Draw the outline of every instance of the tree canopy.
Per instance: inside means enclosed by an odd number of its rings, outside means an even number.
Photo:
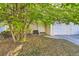
[[[41,3],[37,4],[30,3],[28,4],[19,4],[21,3],[17,4],[18,3],[14,4],[9,4],[5,3],[7,4],[0,4],[0,20],[13,20],[11,19],[19,21],[24,21],[21,19],[27,18],[26,21],[28,18],[28,22],[30,20],[40,22],[53,23],[51,22],[60,21],[66,23],[70,22],[79,23],[78,21],[79,19],[78,14],[79,16],[79,10],[78,12],[79,8],[79,4],[78,3],[70,4],[66,3],[68,4],[64,3],[63,5],[63,3],[57,4],[52,3],[48,4],[49,3],[45,4],[39,4]]]
[[[60,3],[58,4],[54,3],[56,4],[52,3],[44,3],[46,4],[42,3],[44,4],[40,3],[9,3],[11,4],[5,3],[6,4],[2,3],[4,4],[0,4],[0,21],[4,21],[5,23],[5,24],[9,25],[10,30],[14,37],[18,34],[21,35],[23,35],[23,32],[24,34],[28,31],[25,29],[29,29],[30,25],[30,24],[34,23],[45,24],[50,25],[52,23],[53,25],[56,21],[59,22],[66,23],[67,24],[71,22],[76,23],[74,24],[79,24],[79,4],[77,3],[72,4],[68,3]],[[19,37],[21,37],[20,35]],[[25,36],[21,36],[23,37]]]

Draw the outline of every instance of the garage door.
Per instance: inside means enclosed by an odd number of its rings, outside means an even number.
[[[52,25],[51,30],[51,35],[70,35],[75,34],[79,34],[79,25],[75,25],[72,23],[68,24],[68,25],[63,23],[59,24],[60,23],[54,23],[56,24]]]

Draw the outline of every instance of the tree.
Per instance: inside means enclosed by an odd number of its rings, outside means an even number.
[[[53,22],[53,25],[56,21],[59,22],[68,24],[68,23],[72,22],[76,24],[79,24],[79,16],[78,18],[79,14],[79,10],[78,12],[79,8],[79,4],[62,4],[64,3],[58,4],[51,4],[53,3],[45,4],[40,4],[34,3],[36,4],[31,3],[27,4],[29,3],[25,4],[26,3],[22,4],[18,3],[11,4],[5,3],[7,4],[0,4],[0,19],[1,21],[5,21],[5,25],[6,23],[9,27],[12,37],[14,41],[22,39],[26,39],[26,34],[29,30],[31,24],[34,23],[38,24],[42,24],[46,26],[52,24]]]

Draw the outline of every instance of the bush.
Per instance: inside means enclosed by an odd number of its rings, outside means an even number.
[[[7,38],[12,37],[10,31],[5,31],[0,34],[5,38]]]

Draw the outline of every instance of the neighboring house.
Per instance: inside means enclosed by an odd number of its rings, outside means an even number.
[[[0,33],[7,30],[9,27],[8,25],[5,25],[5,22],[1,21],[0,22]]]
[[[5,26],[0,27],[0,33],[7,30],[9,28],[6,24]]]

